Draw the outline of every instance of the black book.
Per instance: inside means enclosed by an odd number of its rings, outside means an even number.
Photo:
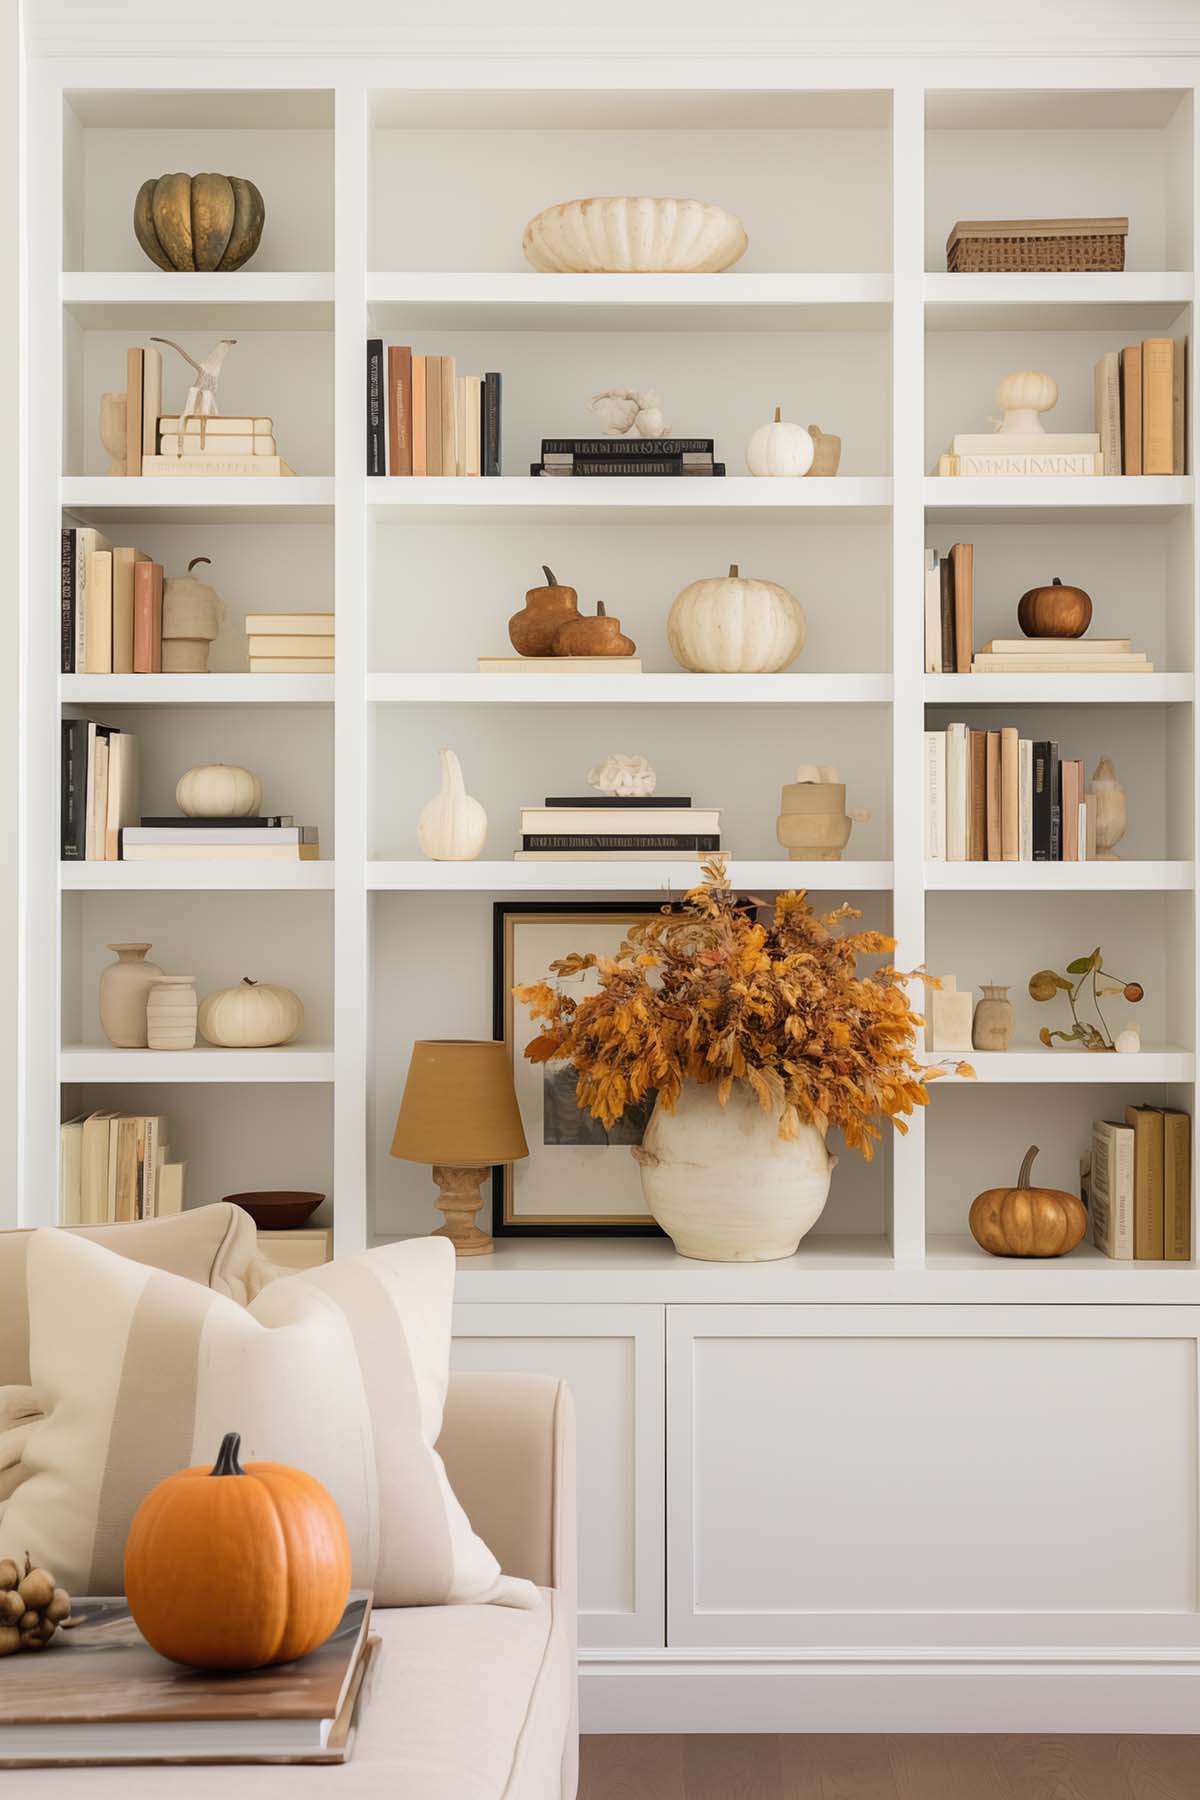
[[[548,469],[540,463],[530,464],[530,475],[553,479],[585,478],[597,476],[627,478],[650,477],[673,477],[701,479],[726,476],[726,465],[722,462],[706,467],[685,468],[680,458],[635,458],[627,461],[582,461],[577,459],[570,468],[564,466]]]
[[[87,721],[78,719],[64,719],[61,725],[61,856],[63,860],[84,860],[86,851],[86,817]]]
[[[166,829],[171,828],[187,829],[228,828],[268,828],[291,827],[295,822],[292,815],[229,818],[187,817],[177,816],[163,817],[142,816],[139,823],[142,828]]]
[[[1060,751],[1057,742],[1051,741],[1049,745],[1048,781],[1051,804],[1050,808],[1051,820],[1050,851],[1049,861],[1062,861],[1062,812]]]
[[[637,833],[625,834],[589,834],[571,833],[523,834],[522,849],[527,852],[601,852],[624,853],[640,851],[678,851],[717,852],[720,848],[720,834]]]
[[[577,457],[648,456],[699,454],[713,456],[715,449],[715,440],[694,438],[665,438],[651,439],[615,437],[596,439],[542,439],[541,455],[572,455]]]
[[[1061,813],[1060,776],[1058,745],[1050,741],[1036,741],[1033,746],[1033,797],[1032,846],[1033,860],[1043,862],[1060,860]]]
[[[949,553],[939,559],[942,650],[942,668],[952,672],[957,666],[953,563]]]
[[[76,606],[75,579],[76,529],[62,527],[60,543],[60,562],[61,674],[75,673],[75,628]]]
[[[501,473],[501,418],[502,378],[500,373],[490,372],[484,375],[481,400],[482,408],[481,457],[482,475],[499,477]]]
[[[383,476],[386,472],[385,436],[386,426],[383,343],[381,339],[373,338],[367,340],[367,379],[366,402],[367,427],[366,450],[367,457],[366,470],[368,476]]]
[[[691,797],[665,796],[657,794],[645,796],[615,796],[594,793],[581,797],[547,797],[543,803],[546,808],[659,808],[686,808],[692,805]]]

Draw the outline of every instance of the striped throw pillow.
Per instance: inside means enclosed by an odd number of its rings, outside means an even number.
[[[184,1278],[128,1261],[74,1235],[41,1229],[29,1241],[27,1268],[31,1382],[45,1415],[23,1446],[24,1479],[0,1512],[0,1557],[31,1552],[72,1593],[121,1593],[124,1539],[139,1501],[159,1479],[185,1466],[210,1464],[225,1431],[242,1433],[242,1461],[269,1460],[296,1465],[323,1481],[341,1508],[352,1546],[354,1585],[371,1588],[380,1606],[495,1602],[522,1607],[540,1603],[532,1584],[505,1576],[455,1499],[436,1449],[448,1377],[455,1256],[446,1239],[427,1238],[390,1246],[270,1283],[247,1308]]]

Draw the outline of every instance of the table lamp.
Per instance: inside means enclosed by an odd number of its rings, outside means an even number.
[[[434,1234],[448,1237],[459,1257],[491,1253],[494,1239],[474,1221],[482,1203],[481,1184],[492,1166],[529,1155],[516,1097],[507,1046],[498,1041],[415,1041],[391,1148],[392,1157],[430,1164],[439,1195],[436,1204],[447,1220]]]

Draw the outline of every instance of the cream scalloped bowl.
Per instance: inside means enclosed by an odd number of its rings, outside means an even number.
[[[595,197],[562,203],[545,209],[529,222],[523,234],[523,253],[535,269],[547,272],[714,272],[728,268],[745,253],[749,239],[739,219],[719,206],[690,199],[639,197]]]

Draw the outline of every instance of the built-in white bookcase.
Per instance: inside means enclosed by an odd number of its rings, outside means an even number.
[[[505,77],[480,91],[410,84],[347,64],[334,86],[196,84],[180,76],[110,86],[70,68],[40,82],[33,120],[40,174],[30,271],[37,389],[30,454],[27,706],[28,1075],[21,1219],[53,1218],[57,1119],[100,1101],[162,1104],[196,1204],[253,1184],[320,1186],[344,1248],[427,1228],[428,1178],[386,1155],[412,1038],[491,1031],[490,903],[504,894],[661,893],[680,868],[513,865],[520,805],[582,785],[587,768],[614,747],[648,754],[666,788],[721,807],[736,880],[763,893],[799,882],[899,933],[901,961],[1013,988],[1019,1050],[981,1063],[977,1087],[947,1081],[912,1134],[867,1169],[845,1155],[818,1233],[877,1266],[916,1269],[965,1239],[965,1210],[976,1188],[1009,1175],[1031,1135],[1043,1144],[1042,1178],[1072,1186],[1090,1116],[1142,1094],[1189,1100],[1195,1046],[1193,689],[1196,577],[1191,478],[1003,483],[939,480],[928,473],[955,429],[984,429],[998,378],[1016,366],[1048,367],[1061,386],[1052,428],[1089,428],[1097,355],[1150,332],[1193,333],[1192,93],[1158,78],[1119,90],[985,79],[949,89],[915,67],[868,88],[813,73],[805,87],[560,91]],[[1069,755],[1112,754],[1131,798],[1121,862],[1072,867],[921,864],[920,732],[958,718],[1057,737]],[[139,732],[146,811],[170,811],[176,776],[197,760],[241,761],[263,775],[267,806],[320,826],[322,863],[290,868],[59,864],[57,852],[57,720],[96,717]],[[58,677],[55,533],[62,518],[98,523],[176,570],[204,554],[229,611],[206,678]],[[293,481],[112,481],[96,428],[100,393],[124,385],[124,349],[155,331],[200,352],[223,334],[239,339],[222,375],[222,408],[272,414]],[[925,677],[921,641],[921,549],[975,542],[977,640],[1010,632],[1020,591],[1057,573],[1093,592],[1098,633],[1131,632],[1157,665],[1149,680]],[[504,477],[497,481],[365,479],[363,346],[368,331],[504,374]],[[595,191],[692,191],[717,197],[746,221],[751,248],[734,272],[694,277],[550,277],[530,272],[519,250],[524,221],[553,198]],[[301,1044],[273,1055],[130,1056],[106,1046],[95,1002],[106,942],[137,937],[207,988],[253,973],[296,987],[307,1004]],[[664,617],[680,586],[735,562],[796,591],[807,609],[808,644],[791,673],[769,678],[686,676],[668,653]],[[250,267],[233,275],[167,275],[148,266],[131,233],[132,199],[145,175],[169,168],[223,168],[254,178],[267,198],[267,232]],[[725,481],[551,484],[527,476],[543,433],[586,433],[592,392],[623,384],[656,388],[676,431],[716,436]],[[645,662],[641,678],[477,676],[475,656],[507,651],[506,621],[544,564],[622,617]],[[1128,213],[1127,272],[1103,276],[953,277],[944,273],[944,237],[957,217]],[[1146,986],[1142,1061],[1042,1053],[1026,979],[1096,943]],[[838,764],[854,805],[870,809],[841,865],[788,865],[773,836],[780,784],[809,759]],[[242,672],[247,611],[337,607],[337,675],[254,679]],[[440,866],[419,857],[414,826],[443,742],[454,745],[491,822],[484,860]],[[745,438],[776,406],[843,436],[843,466],[834,481],[753,481],[742,471]],[[482,1296],[532,1251],[508,1244],[462,1281]],[[1191,1292],[1190,1271],[1119,1270],[1131,1293],[1166,1279]],[[1063,1293],[1096,1265],[1083,1254],[1056,1268]],[[183,397],[184,367],[166,351],[168,401]],[[1019,1265],[994,1267],[995,1282],[1027,1280]]]

